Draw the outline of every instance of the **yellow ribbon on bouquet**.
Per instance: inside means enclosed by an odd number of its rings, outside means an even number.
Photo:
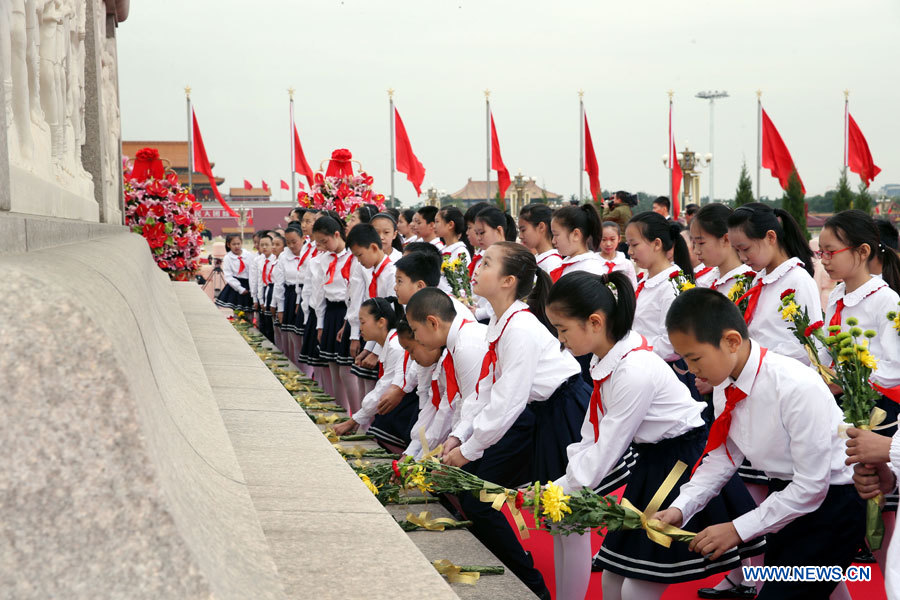
[[[517,490],[504,489],[502,493],[489,493],[485,489],[481,489],[479,497],[481,502],[490,503],[493,509],[498,511],[502,510],[504,503],[509,507],[510,512],[522,538],[527,540],[530,536],[528,529],[520,510],[516,506],[515,500],[518,493]],[[486,483],[485,486],[492,485]]]
[[[623,497],[620,504],[627,510],[637,515],[640,519],[642,527],[650,540],[667,548],[671,546],[673,536],[695,536],[696,534],[679,528],[650,517],[659,510],[662,503],[672,490],[688,466],[683,462],[678,461],[651,499],[648,505],[644,511],[638,510],[633,504]]]
[[[430,511],[421,511],[418,516],[411,513],[407,513],[406,520],[411,523],[430,531],[444,531],[447,526],[454,526],[459,525],[459,522],[451,518],[432,518]]]
[[[834,370],[822,364],[810,346],[803,344],[811,364],[817,371],[825,383],[830,385],[834,380],[836,374]]]
[[[474,572],[461,572],[461,568],[450,561],[446,559],[441,559],[433,561],[433,566],[440,574],[445,576],[450,583],[459,583],[473,585],[480,579],[480,573]]]

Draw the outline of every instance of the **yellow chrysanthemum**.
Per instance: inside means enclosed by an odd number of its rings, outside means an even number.
[[[857,355],[859,360],[864,366],[873,370],[877,370],[877,361],[871,353],[866,349],[857,351]]]
[[[691,289],[696,287],[695,284],[688,281],[685,282],[680,285],[680,292],[685,292]]]
[[[900,314],[898,314],[893,320],[893,326],[896,331],[900,334]]]
[[[373,494],[377,496],[379,492],[378,487],[373,484],[370,479],[366,474],[362,473],[358,475],[366,486]]]
[[[572,513],[571,509],[566,502],[571,498],[567,495],[564,495],[562,487],[553,483],[549,483],[541,495],[542,512],[544,516],[548,516],[553,522],[559,522],[563,517],[563,513]]]
[[[783,308],[782,313],[782,319],[787,320],[791,319],[798,314],[799,306],[795,302],[791,301]]]
[[[731,288],[728,292],[727,296],[729,300],[733,303],[737,301],[743,294],[743,287],[741,283],[737,281]]]
[[[419,471],[409,477],[408,482],[408,486],[418,488],[420,492],[425,493],[432,491],[432,487],[430,482],[426,482],[425,477],[423,472]]]

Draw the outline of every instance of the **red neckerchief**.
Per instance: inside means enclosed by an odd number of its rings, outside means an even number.
[[[237,255],[237,258],[239,262],[240,267],[237,273],[238,274],[242,273],[245,269],[245,265],[243,259],[241,255]]]
[[[612,371],[600,380],[593,380],[593,391],[590,399],[589,412],[589,419],[594,429],[595,444],[599,439],[599,415],[604,414],[600,389],[603,383],[609,379],[612,374]],[[623,359],[632,352],[637,351],[652,351],[652,347],[643,335],[641,335],[642,344],[625,352],[619,360]]]
[[[562,258],[560,254],[557,252],[553,252],[542,258],[542,259],[536,262],[539,266],[541,263],[549,258],[554,257]]]
[[[707,443],[700,457],[692,470],[692,475],[701,463],[704,456],[725,443],[727,439],[730,428],[732,417],[732,412],[735,406],[748,395],[738,388],[732,383],[725,389],[726,403],[724,410],[714,421],[711,426]],[[757,369],[756,376],[758,376],[760,371],[763,360],[767,352],[767,348],[761,348],[759,364]],[[726,453],[733,465],[734,462],[726,446]]]
[[[369,285],[368,291],[369,293],[369,298],[377,297],[378,293],[377,286],[378,278],[390,262],[390,257],[387,255],[377,270],[373,272],[372,279]]]
[[[341,270],[341,275],[345,280],[349,280],[351,267],[352,267],[352,262],[355,257],[351,254],[349,258],[345,262]]]
[[[482,259],[482,255],[476,254],[472,261],[468,266],[469,273],[470,279],[474,274],[475,269],[478,263]]]
[[[448,402],[452,407],[452,401],[459,392],[459,384],[455,372],[455,368],[452,354],[448,349],[446,357],[442,364],[442,368],[444,369],[446,376]],[[459,330],[471,321],[464,319],[461,324]]]
[[[383,360],[379,361],[378,370],[378,376],[380,380],[383,376],[384,372]],[[386,349],[391,340],[398,336],[396,330],[389,338],[385,344],[382,354],[386,354]],[[405,377],[404,379],[404,388],[405,386]],[[405,368],[405,361],[404,363],[404,370]]]
[[[840,326],[842,322],[842,313],[845,306],[843,298],[839,298],[836,303],[836,310],[829,323],[829,326]],[[861,301],[877,292],[879,290],[888,285],[883,283],[871,291],[859,300]]]
[[[493,341],[489,343],[489,348],[484,357],[476,388],[476,398],[479,391],[480,381],[486,378],[495,368],[498,358],[496,353],[496,349],[502,336],[513,317],[520,312],[530,312],[528,308],[524,308],[516,311],[511,314],[504,324],[498,337]],[[491,382],[496,381],[496,376],[495,372]]]
[[[705,275],[710,272],[713,268],[712,266],[705,266],[704,268],[694,274],[694,276],[695,280]]]

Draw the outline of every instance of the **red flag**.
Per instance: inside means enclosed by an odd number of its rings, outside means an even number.
[[[680,198],[681,186],[683,175],[677,156],[677,150],[675,144],[672,123],[672,105],[670,101],[669,126],[669,163],[671,171],[671,187],[670,192],[672,211],[671,215],[673,219],[678,219],[680,212]]]
[[[491,114],[491,141],[492,145],[491,158],[491,168],[497,172],[498,182],[498,189],[501,205],[505,203],[505,193],[510,184],[510,179],[509,172],[503,162],[501,154],[499,142],[492,113]]]
[[[591,194],[595,201],[601,198],[601,191],[599,179],[599,169],[595,153],[589,128],[586,113],[584,115],[585,141],[585,159],[584,157],[585,170],[588,174]]]
[[[280,182],[280,185],[281,189],[286,190],[290,190],[290,186],[282,179]]]
[[[761,114],[762,122],[762,166],[770,170],[773,176],[778,179],[783,189],[787,190],[791,173],[796,170],[793,160],[784,142],[766,112],[762,110]],[[805,195],[805,187],[800,179],[802,191]]]
[[[425,173],[425,168],[417,158],[413,152],[410,141],[399,113],[396,108],[394,109],[395,127],[396,170],[406,174],[408,179],[413,185],[418,195],[421,195],[421,185],[424,179]]]
[[[294,125],[294,169],[297,174],[305,175],[310,186],[312,186],[314,182],[314,173],[312,169],[309,165],[305,157],[300,140],[296,125]]]
[[[871,182],[882,170],[874,164],[873,159],[866,140],[852,116],[848,112],[848,165],[850,170],[855,173],[859,174],[867,189]]]
[[[216,198],[231,217],[238,217],[238,214],[225,202],[218,189],[207,155],[195,113],[192,110],[193,124],[193,149],[194,147],[193,166],[194,170],[207,176],[211,187]]]
[[[262,180],[262,189],[265,191],[269,191],[269,187],[265,180]]]
[[[252,210],[251,208],[248,212],[248,216],[247,225],[253,225],[253,221]]]
[[[252,184],[247,180],[245,179],[243,182],[244,189],[248,190],[252,190],[253,188]]]

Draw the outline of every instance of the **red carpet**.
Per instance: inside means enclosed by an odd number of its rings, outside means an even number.
[[[543,575],[548,587],[555,598],[553,547],[552,537],[548,532],[531,530],[529,539],[521,540],[523,547],[532,553],[536,566]],[[847,583],[852,597],[856,600],[886,600],[882,575],[879,566],[872,564],[872,581],[861,583]],[[721,580],[722,574],[717,574],[706,579],[674,585],[669,588],[663,596],[663,600],[697,600],[696,589],[704,587],[712,587]],[[593,600],[602,598],[601,585],[601,573],[593,573],[587,597]],[[603,539],[598,535],[594,535],[592,541],[592,551],[597,552]],[[534,523],[530,512],[523,510],[526,522],[530,526]],[[505,505],[504,512],[514,530],[514,525]],[[621,495],[620,491],[615,495]]]

